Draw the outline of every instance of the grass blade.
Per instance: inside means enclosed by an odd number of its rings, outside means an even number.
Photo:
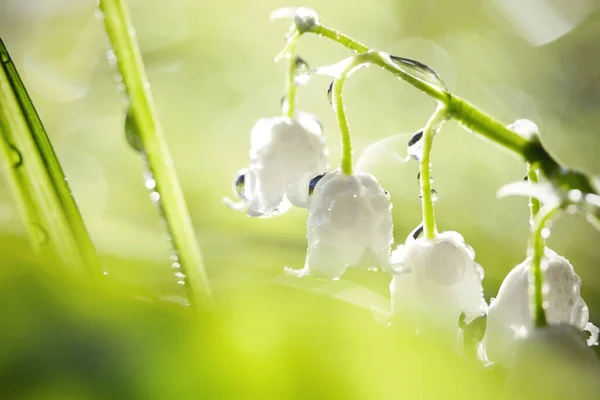
[[[58,262],[69,270],[76,272],[86,271],[92,275],[101,275],[101,268],[94,248],[72,195],[63,172],[46,132],[4,43],[0,39],[0,118],[1,148],[6,171],[16,196],[19,209],[27,226],[34,248],[38,250],[46,262]]]
[[[99,5],[107,34],[116,58],[116,65],[123,81],[129,102],[128,116],[129,124],[133,125],[141,141],[141,151],[148,164],[152,178],[156,182],[157,192],[160,196],[160,206],[162,216],[166,222],[179,263],[185,277],[182,281],[187,290],[191,306],[208,307],[211,303],[211,295],[200,252],[185,201],[161,127],[155,111],[152,97],[138,44],[135,38],[135,32],[123,0],[100,0]]]

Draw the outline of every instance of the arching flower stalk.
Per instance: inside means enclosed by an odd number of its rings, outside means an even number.
[[[351,57],[334,66],[321,68],[321,72],[329,70],[335,79],[331,86],[332,106],[336,114],[341,135],[342,151],[341,168],[317,178],[307,222],[308,249],[304,268],[300,270],[285,269],[288,273],[298,276],[310,275],[322,278],[338,279],[348,267],[362,265],[372,269],[382,268],[390,271],[390,254],[393,241],[393,226],[389,193],[384,190],[374,176],[364,172],[354,173],[352,158],[352,144],[342,96],[342,89],[347,77],[369,61],[362,58]]]
[[[392,306],[392,313],[401,318],[400,324],[411,320],[419,329],[425,326],[443,330],[452,334],[458,333],[459,321],[461,314],[467,323],[483,314],[487,307],[482,291],[483,268],[474,261],[475,253],[458,232],[449,231],[438,233],[435,225],[434,210],[434,191],[431,186],[431,164],[430,157],[434,138],[446,118],[446,108],[440,104],[423,130],[412,136],[408,144],[408,155],[419,162],[420,168],[419,177],[423,216],[422,232],[424,237],[418,237],[420,232],[415,232],[408,237],[404,245],[400,245],[392,254],[392,266],[401,273],[393,277],[390,287]]]
[[[321,125],[311,114],[296,111],[296,87],[304,81],[298,79],[297,72],[306,75],[307,63],[297,56],[297,41],[300,35],[297,26],[293,22],[286,37],[287,44],[284,50],[276,57],[275,61],[285,58],[287,62],[285,85],[286,94],[283,99],[282,106],[283,116],[258,120],[251,131],[250,165],[248,169],[241,170],[234,181],[233,193],[242,200],[237,203],[228,199],[223,199],[230,207],[240,210],[247,209],[248,216],[266,218],[284,213],[293,205],[300,207],[308,207],[309,183],[312,178],[327,171],[327,151]],[[290,9],[281,9],[271,13],[271,20],[276,20],[289,15]]]
[[[557,213],[564,209],[570,212],[589,209],[589,202],[577,191],[566,192],[548,183],[538,183],[534,165],[528,165],[528,181],[505,185],[498,193],[499,197],[510,195],[524,195],[530,198],[532,236],[527,259],[512,270],[503,281],[497,297],[489,307],[485,345],[488,360],[502,364],[511,364],[515,350],[515,341],[531,336],[536,329],[544,329],[550,326],[567,325],[579,331],[589,331],[588,345],[597,345],[598,329],[589,322],[589,309],[580,294],[581,280],[568,260],[546,247],[545,240],[551,232],[545,226]],[[535,140],[539,140],[538,128],[533,122],[526,120],[519,120],[509,126],[512,130]]]

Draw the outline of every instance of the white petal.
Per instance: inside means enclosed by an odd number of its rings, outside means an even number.
[[[505,355],[515,339],[515,327],[519,327],[526,336],[534,328],[529,308],[528,277],[531,266],[531,260],[527,259],[512,270],[506,277],[501,286],[497,297],[490,307],[488,315],[486,338],[486,348],[489,359],[495,362],[503,363],[507,361]],[[588,323],[589,313],[586,305],[580,294],[580,287],[581,281],[569,261],[547,248],[544,262],[547,267],[545,274],[545,284],[548,288],[548,293],[544,296],[549,305],[546,311],[546,316],[549,323],[553,325],[569,324],[581,332]]]
[[[387,268],[389,264],[393,227],[388,196],[373,176],[364,173],[348,176],[337,170],[324,176],[318,183],[314,191],[307,223],[308,248],[306,262],[306,266],[311,274],[337,278],[345,271],[346,267],[359,265],[365,254],[370,253],[379,265],[370,265],[370,267],[382,267]]]

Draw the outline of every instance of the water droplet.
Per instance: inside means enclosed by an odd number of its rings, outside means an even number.
[[[49,241],[49,237],[46,231],[40,224],[34,223],[32,224],[31,225],[31,229],[33,233],[33,235],[38,244],[43,244],[48,242]]]
[[[117,57],[113,49],[109,49],[107,50],[106,51],[106,56],[109,64],[112,66],[116,65],[117,61]]]
[[[107,271],[103,271],[103,275],[108,276],[108,272]]]
[[[156,187],[156,183],[155,179],[151,178],[147,178],[145,181],[145,187],[150,190],[154,190]]]
[[[548,284],[544,284],[542,287],[542,294],[544,295],[548,295],[550,292],[550,286]]]
[[[185,285],[185,281],[183,280],[179,280],[178,282],[177,280],[177,284],[181,285]]]
[[[421,223],[414,229],[413,230],[410,234],[411,237],[416,240],[423,232],[424,227],[423,224],[424,223]]]
[[[415,60],[392,55],[390,55],[390,58],[394,64],[404,72],[411,76],[440,89],[446,91],[447,89],[437,72],[427,65]]]
[[[312,195],[317,184],[325,175],[325,173],[316,176],[310,180],[309,185],[308,191],[309,195]]]
[[[542,304],[542,308],[545,310],[547,310],[549,307],[549,303],[548,301],[544,301]]]
[[[436,190],[432,188],[431,191],[431,200],[434,202],[436,202],[438,198],[438,194]]]
[[[134,27],[130,27],[128,30],[128,32],[130,36],[134,36],[136,35],[136,31]]]
[[[309,70],[309,66],[307,62],[302,58],[300,56],[296,56],[295,61],[295,68],[297,72],[306,72]]]
[[[179,262],[176,262],[172,263],[171,267],[174,269],[178,269],[182,266],[181,265]]]
[[[568,198],[570,202],[576,203],[580,202],[582,200],[583,196],[582,192],[580,190],[574,189],[576,190],[570,190],[568,193]]]
[[[177,272],[173,275],[176,277],[182,279],[186,278],[186,275],[181,272]]]
[[[306,72],[307,73],[296,74],[294,77],[294,84],[297,86],[302,86],[308,83],[310,80],[312,76],[311,74]]]
[[[233,192],[241,199],[246,199],[245,192],[245,184],[246,176],[248,172],[248,169],[243,169],[238,172],[238,173],[235,178],[233,184]]]
[[[156,203],[157,202],[160,200],[160,193],[156,191],[152,191],[154,192],[151,192],[149,198],[150,196],[151,201]]]
[[[98,8],[94,11],[94,15],[97,20],[102,21],[103,21],[105,17],[103,11]]]
[[[286,96],[282,96],[281,101],[281,108],[284,113],[287,113],[287,111],[289,107],[289,103]]]
[[[542,238],[547,239],[550,235],[550,229],[548,228],[544,228],[543,230],[542,228],[541,234]]]
[[[419,161],[422,155],[422,143],[423,131],[421,130],[412,135],[407,144],[407,150],[409,157]]]
[[[128,143],[135,151],[142,152],[144,151],[143,141],[132,111],[131,112],[131,108],[128,108],[125,119],[125,136]]]
[[[23,160],[22,155],[18,149],[11,143],[9,143],[8,146],[10,149],[10,156],[9,156],[12,163],[12,167],[15,168],[21,167],[23,163]]]
[[[327,90],[327,98],[329,102],[329,104],[333,106],[332,94],[333,86],[334,81],[332,81],[329,86]]]
[[[178,261],[179,259],[178,255],[177,254],[173,254],[169,257],[170,259],[170,260],[174,261]]]

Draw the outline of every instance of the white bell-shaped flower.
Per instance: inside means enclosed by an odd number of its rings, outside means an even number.
[[[241,171],[234,183],[234,191],[243,200],[237,203],[225,198],[226,203],[237,210],[248,207],[247,214],[254,217],[268,217],[282,213],[288,210],[291,204],[301,207],[307,207],[309,196],[309,184],[311,179],[327,170],[327,151],[321,127],[317,120],[309,114],[298,112],[294,119],[279,117],[258,120],[252,129],[251,136],[250,164],[248,169]]]
[[[347,267],[363,265],[372,268],[389,268],[391,245],[393,241],[393,226],[389,193],[384,190],[374,176],[360,171],[353,175],[345,175],[338,169],[323,176],[315,186],[307,222],[308,249],[304,269],[287,272],[300,276],[308,274],[322,278],[337,279],[344,273]]]
[[[454,333],[458,330],[459,316],[464,313],[467,321],[480,316],[487,308],[482,289],[483,268],[475,262],[473,249],[464,242],[464,238],[458,232],[448,231],[436,235],[435,239],[415,238],[409,236],[404,246],[400,245],[392,254],[392,265],[402,273],[394,276],[390,285],[392,305],[392,313],[413,321],[419,327],[423,325],[432,326]]]
[[[529,275],[532,263],[530,257],[511,270],[501,285],[496,299],[491,302],[488,314],[486,336],[484,340],[487,357],[491,361],[502,364],[507,362],[512,357],[511,349],[516,339],[527,337],[534,328],[530,310],[529,283]],[[564,324],[572,326],[580,331],[589,330],[592,334],[596,331],[595,327],[589,323],[589,309],[580,294],[581,280],[568,260],[551,250],[546,248],[542,266],[545,270],[545,281],[543,289],[545,296],[545,307],[547,322],[552,325]],[[596,341],[594,333],[587,343],[592,344]]]

